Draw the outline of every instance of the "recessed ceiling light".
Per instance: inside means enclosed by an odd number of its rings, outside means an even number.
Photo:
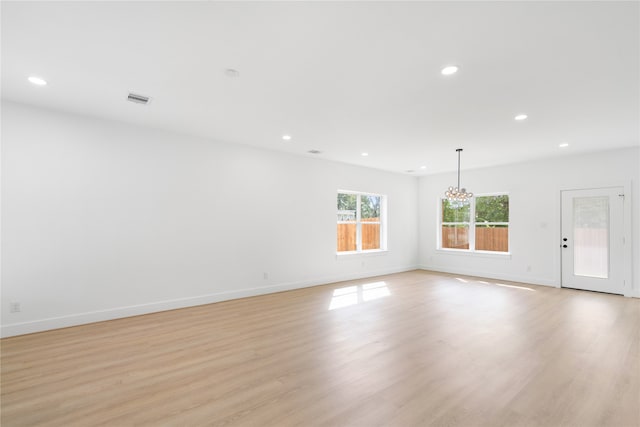
[[[35,76],[30,76],[28,79],[31,83],[39,86],[43,86],[47,84],[47,82],[43,79],[39,77]]]
[[[528,118],[529,117],[525,114],[520,114],[518,115],[517,115],[513,118],[517,121],[522,121]]]
[[[407,173],[412,173],[416,171],[413,170],[406,170]]]
[[[367,152],[363,152],[362,151],[361,156],[365,157],[369,155]]]
[[[561,148],[565,148],[569,146],[569,143],[562,143],[557,147]]]
[[[441,74],[446,75],[451,75],[456,73],[459,69],[458,67],[454,65],[444,67],[441,71]]]
[[[420,169],[424,170],[427,169],[427,166],[420,166]]]
[[[313,154],[321,154],[322,152],[322,151],[315,149],[311,149],[313,150],[309,150],[308,153]]]
[[[292,137],[289,135],[283,135],[282,138],[284,140],[291,140]]]

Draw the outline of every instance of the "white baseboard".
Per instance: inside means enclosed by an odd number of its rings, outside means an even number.
[[[557,280],[551,279],[547,279],[529,276],[521,276],[498,274],[487,272],[482,272],[475,270],[469,270],[457,268],[453,269],[431,266],[422,264],[418,267],[423,270],[437,272],[477,277],[482,277],[491,279],[509,281],[537,285],[561,288],[560,284]],[[640,290],[631,290],[623,295],[626,297],[640,298]]]
[[[249,288],[232,291],[226,291],[197,296],[108,309],[17,323],[2,325],[0,332],[2,338],[98,322],[164,311],[214,303],[229,300],[273,293],[337,282],[378,276],[414,270],[420,267],[413,265],[404,267],[376,270],[372,270],[337,276],[329,276],[308,280],[284,283],[262,287]]]
[[[531,276],[522,276],[503,274],[497,274],[490,272],[485,272],[474,270],[467,270],[463,268],[458,268],[452,269],[426,265],[420,265],[419,268],[423,270],[453,274],[458,274],[467,276],[480,277],[499,280],[515,282],[552,287],[559,287],[559,283],[554,279],[542,278]]]

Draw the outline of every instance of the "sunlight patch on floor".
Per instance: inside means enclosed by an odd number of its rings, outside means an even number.
[[[332,310],[349,306],[355,305],[359,303],[374,300],[391,295],[386,283],[387,282],[381,281],[364,284],[359,286],[351,286],[334,290],[329,309]]]
[[[496,286],[512,288],[517,289],[530,291],[535,292],[535,290],[527,287],[522,286],[510,285],[498,283],[495,283]]]
[[[479,284],[489,285],[493,285],[503,287],[511,288],[529,291],[534,292],[536,292],[536,290],[528,287],[522,286],[513,285],[509,285],[501,283],[491,283],[486,281],[478,280],[475,283],[481,283]],[[470,281],[461,278],[457,278],[455,279],[463,283],[474,283],[475,282],[468,282]]]

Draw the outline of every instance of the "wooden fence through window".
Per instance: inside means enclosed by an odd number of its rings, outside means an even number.
[[[356,251],[356,223],[341,223],[337,225],[337,248],[338,252],[347,251]],[[369,224],[363,219],[362,226],[362,250],[380,249],[380,224]],[[379,219],[370,219],[376,221]]]
[[[475,232],[475,249],[480,250],[489,251],[508,252],[508,227],[476,227]],[[468,228],[462,227],[442,226],[442,248],[465,249],[469,249]]]
[[[508,227],[477,227],[475,231],[475,246],[476,250],[504,252],[508,252]],[[469,249],[468,234],[468,229],[463,227],[458,227],[442,226],[442,248],[465,249]],[[337,225],[337,251],[356,251],[356,223],[342,223]],[[380,224],[367,224],[364,220],[362,223],[362,250],[380,249]]]

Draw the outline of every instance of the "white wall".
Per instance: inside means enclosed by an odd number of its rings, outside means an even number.
[[[213,141],[113,122],[38,109],[3,101],[2,140],[2,335],[7,336],[53,328],[353,278],[417,268],[417,178],[403,175]],[[348,189],[388,195],[388,252],[379,255],[336,257],[335,190]],[[20,313],[9,313],[10,302],[21,302]]]
[[[305,157],[216,142],[199,138],[2,102],[2,265],[1,302],[2,336],[6,336],[354,278],[407,270],[414,267],[555,286],[560,283],[560,190],[631,183],[631,220],[633,228],[633,275],[635,295],[640,297],[639,148],[620,150],[477,170],[463,170],[463,181],[475,194],[503,191],[511,193],[511,256],[507,258],[444,253],[436,250],[438,197],[455,179],[455,173],[417,178]],[[388,194],[389,218],[389,251],[383,254],[342,257],[335,256],[335,200],[337,188]],[[21,302],[21,313],[9,313],[9,303]]]
[[[626,199],[631,205],[632,254],[629,260],[632,265],[633,287],[632,294],[639,297],[640,259],[640,227],[638,222],[640,193],[640,150],[636,148],[572,156],[568,155],[552,159],[492,168],[462,171],[462,184],[476,194],[500,192],[508,192],[510,196],[510,256],[484,256],[477,254],[462,254],[436,250],[438,201],[447,187],[455,183],[456,174],[444,174],[421,177],[419,183],[419,256],[421,267],[426,269],[553,286],[559,286],[561,277],[560,260],[560,190],[630,184],[631,194]]]

